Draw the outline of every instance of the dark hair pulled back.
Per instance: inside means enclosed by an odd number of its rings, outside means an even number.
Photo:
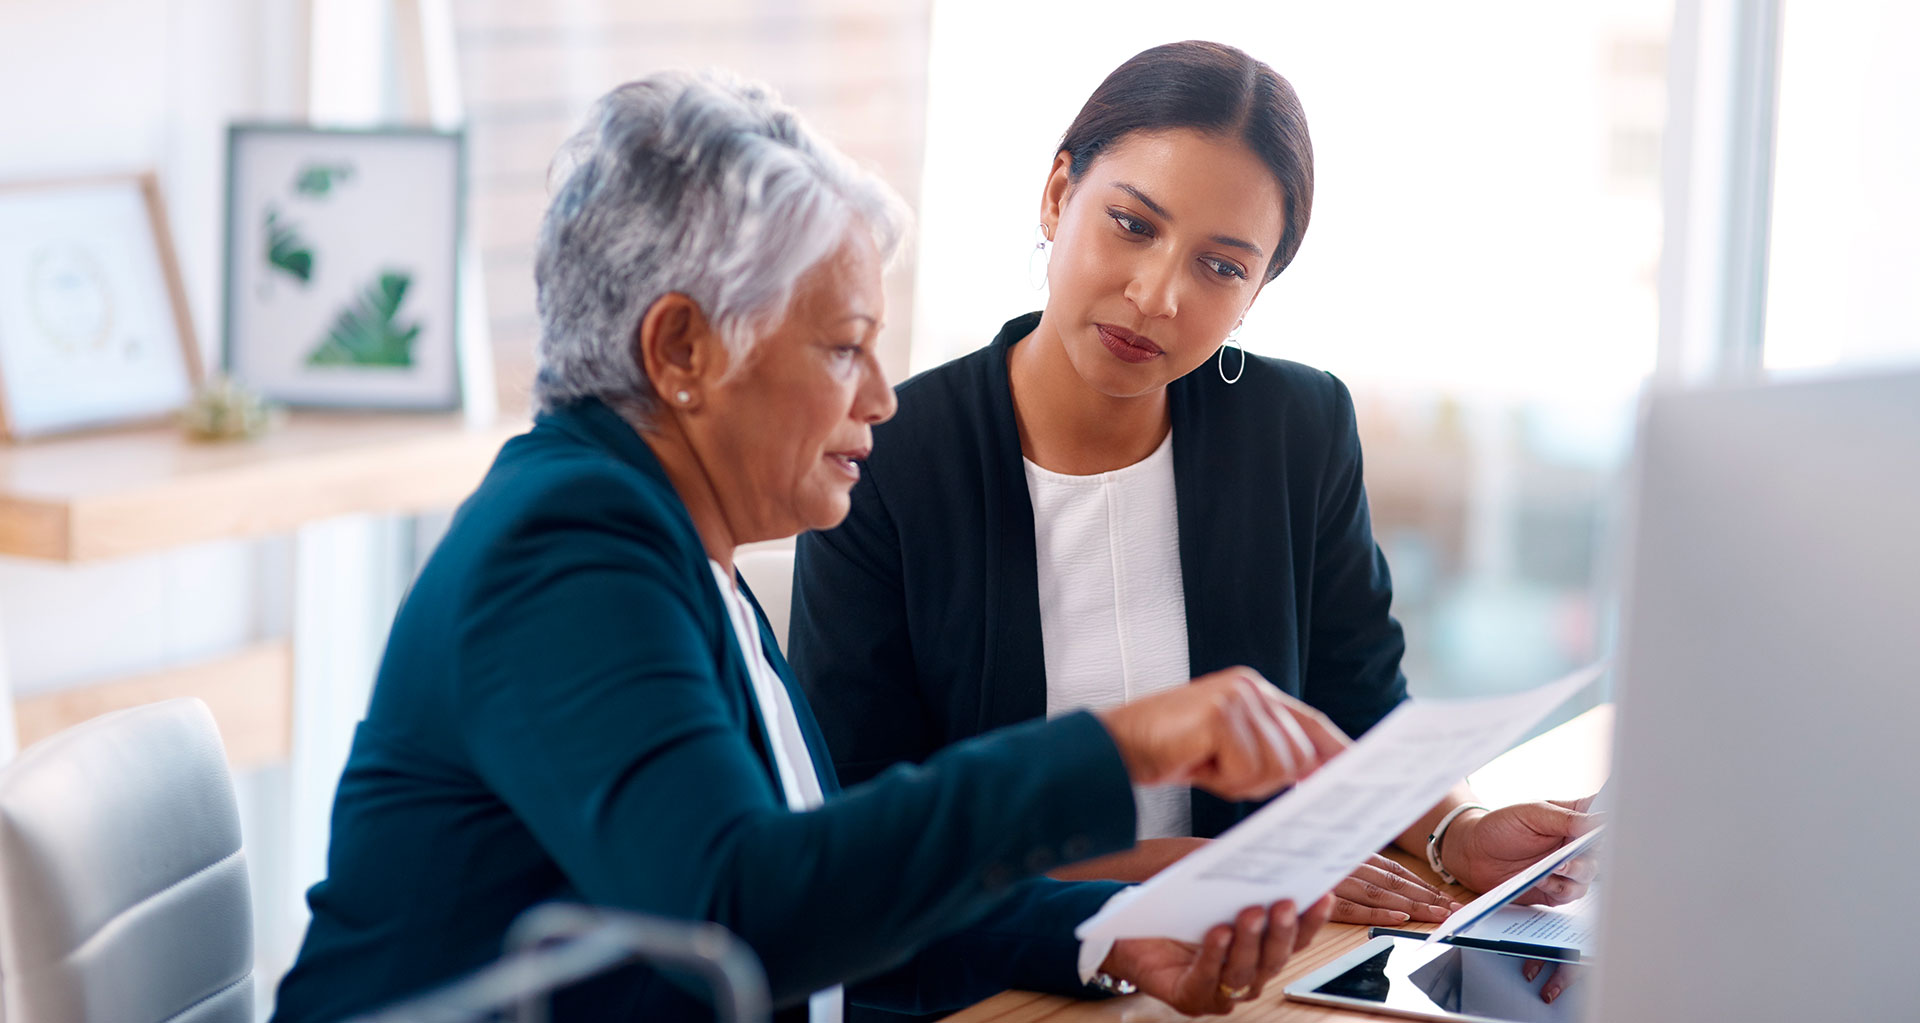
[[[1186,41],[1158,46],[1139,53],[1115,69],[1092,94],[1066,132],[1057,151],[1070,154],[1069,177],[1076,183],[1101,153],[1133,133],[1188,128],[1239,139],[1268,166],[1279,184],[1284,201],[1284,231],[1264,277],[1270,282],[1292,261],[1309,223],[1314,185],[1312,148],[1303,108],[1292,86],[1269,66],[1233,46],[1203,41]]]

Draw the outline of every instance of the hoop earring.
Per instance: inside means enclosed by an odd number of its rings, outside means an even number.
[[[1224,339],[1219,349],[1218,361],[1218,370],[1223,381],[1229,385],[1236,383],[1244,373],[1247,358],[1244,348],[1235,335],[1231,334]],[[1238,368],[1230,379],[1227,375],[1225,369],[1225,353],[1230,345],[1239,352]]]
[[[1044,290],[1047,285],[1047,273],[1050,263],[1051,239],[1047,238],[1044,224],[1036,225],[1035,242],[1029,256],[1028,272],[1029,282],[1035,290]]]

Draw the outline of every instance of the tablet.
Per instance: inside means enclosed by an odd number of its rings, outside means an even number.
[[[1521,973],[1528,959],[1505,953],[1382,935],[1283,990],[1290,999],[1416,1019],[1486,1023],[1578,1023],[1582,985],[1574,984],[1551,1004],[1541,1000],[1540,991],[1555,968],[1550,963],[1529,983]]]

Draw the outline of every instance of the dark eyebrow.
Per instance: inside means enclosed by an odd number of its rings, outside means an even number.
[[[1169,212],[1141,190],[1134,186],[1123,182],[1112,182],[1113,186],[1127,193],[1140,202],[1157,215],[1171,222],[1175,219]],[[1223,235],[1213,235],[1210,240],[1219,244],[1248,251],[1256,258],[1265,257],[1262,249],[1253,243],[1236,237]]]
[[[1245,240],[1230,236],[1214,235],[1209,239],[1219,244],[1245,250],[1251,253],[1256,259],[1264,257],[1264,253],[1257,245]]]
[[[1174,218],[1167,210],[1135,186],[1122,182],[1114,182],[1113,185],[1132,196],[1157,215],[1171,222]]]

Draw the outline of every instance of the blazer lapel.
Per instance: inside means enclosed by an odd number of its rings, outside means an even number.
[[[731,618],[726,617],[726,639],[729,652],[726,675],[732,687],[735,703],[744,715],[751,746],[759,757],[776,798],[783,806],[786,801],[785,791],[773,758],[768,722],[764,720],[758,700],[754,693],[745,651],[741,650],[732,629]],[[761,624],[762,644],[767,644],[770,632]],[[771,658],[779,658],[777,648],[769,647]],[[714,599],[718,600],[717,581],[709,579],[716,591]],[[774,660],[776,664],[784,668],[784,661]],[[725,616],[724,605],[720,611]],[[756,614],[760,611],[755,603]]]
[[[1040,623],[1034,517],[1025,475],[1005,358],[1011,345],[1031,333],[1040,318],[1037,312],[1008,322],[996,338],[984,366],[988,378],[978,390],[983,489],[983,518],[986,552],[983,676],[980,681],[981,703],[976,733],[1046,716],[1045,660]]]
[[[1292,545],[1285,460],[1268,454],[1284,449],[1284,436],[1251,436],[1260,417],[1248,417],[1233,405],[1260,397],[1236,392],[1212,375],[1210,363],[1169,387],[1180,560],[1188,629],[1190,669],[1195,676],[1243,663],[1267,673],[1277,684],[1292,676],[1282,665],[1256,663],[1257,651],[1268,645],[1248,640],[1293,627],[1290,608],[1294,582],[1285,569],[1287,552]]]
[[[739,649],[728,612],[703,553],[693,570],[699,575],[707,620],[718,624],[720,638],[728,652],[720,672],[736,714],[744,718],[750,744],[760,759],[776,797],[784,801],[784,794],[771,753],[772,747],[754,695],[744,652]],[[586,399],[538,415],[535,427],[553,427],[614,454],[671,493],[672,484],[650,447],[624,418],[597,399]],[[703,551],[697,532],[683,505],[679,506],[680,544],[690,550]]]
[[[1275,555],[1290,546],[1284,459],[1261,457],[1284,448],[1283,436],[1259,436],[1237,403],[1260,399],[1248,388],[1236,392],[1213,375],[1210,363],[1169,386],[1180,563],[1188,633],[1190,670],[1195,677],[1244,662],[1282,685],[1290,675],[1277,672],[1280,665],[1258,663],[1258,650],[1271,645],[1248,640],[1294,627],[1284,605],[1290,597],[1294,580],[1277,573]],[[1229,802],[1197,789],[1191,791],[1191,822],[1194,835],[1211,838],[1240,820],[1260,804]]]
[[[829,798],[841,790],[829,750],[808,702],[772,632],[765,613],[742,576],[736,571],[737,583],[756,613],[762,648],[785,689],[824,799]]]
[[[1172,426],[1178,544],[1189,646],[1189,670],[1194,677],[1229,665],[1221,661],[1220,636],[1210,625],[1217,621],[1229,594],[1245,595],[1228,584],[1222,573],[1233,571],[1226,556],[1233,539],[1228,524],[1218,518],[1232,502],[1221,498],[1220,489],[1230,484],[1222,474],[1232,471],[1233,460],[1212,458],[1217,444],[1234,444],[1235,439],[1211,437],[1207,417],[1201,414],[1206,395],[1194,394],[1190,381],[1183,379],[1169,387],[1169,410]]]

